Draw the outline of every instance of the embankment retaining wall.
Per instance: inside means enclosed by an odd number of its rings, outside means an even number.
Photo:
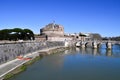
[[[1,64],[14,59],[18,56],[21,55],[23,55],[34,52],[38,50],[40,50],[48,48],[60,46],[64,46],[64,42],[60,41],[58,42],[56,41],[52,42],[48,41],[42,42],[37,42],[31,41],[33,42],[29,41],[31,42],[18,42],[4,43],[0,43],[0,64]]]

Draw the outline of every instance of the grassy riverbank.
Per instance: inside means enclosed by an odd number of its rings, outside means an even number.
[[[31,65],[35,62],[41,59],[42,57],[41,56],[37,56],[37,57],[25,63],[19,67],[12,71],[6,75],[5,76],[3,80],[7,80],[16,75],[26,70],[27,68],[27,66]]]

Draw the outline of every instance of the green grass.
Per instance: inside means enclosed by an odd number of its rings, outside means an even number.
[[[5,74],[4,80],[7,80],[19,73],[25,71],[27,68],[27,66],[23,64],[23,65],[17,68],[11,72],[6,75]]]
[[[42,58],[38,56],[38,57],[35,58],[31,60],[17,68],[6,75],[5,75],[3,80],[8,80],[18,74],[26,70],[27,70],[27,66],[28,66],[41,59]]]

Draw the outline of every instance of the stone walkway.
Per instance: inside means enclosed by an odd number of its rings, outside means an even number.
[[[30,60],[20,60],[20,59],[14,59],[15,60],[10,61],[0,65],[0,80],[2,80],[3,76]],[[34,58],[40,54],[38,52],[46,52],[52,49],[55,49],[58,48],[58,47],[48,48],[48,49],[43,49],[43,50],[36,51],[36,52],[30,53],[24,56],[32,57]],[[60,47],[59,47],[60,48]]]

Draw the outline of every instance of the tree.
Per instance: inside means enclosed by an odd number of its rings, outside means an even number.
[[[101,35],[97,33],[92,33],[94,34],[91,34],[93,40],[102,40],[102,39]]]
[[[15,29],[11,29],[11,33],[10,34],[13,41],[13,39],[16,40],[22,39],[22,35],[21,35],[23,31],[22,29],[18,28],[13,28]]]
[[[16,28],[12,29],[6,29],[0,30],[0,40],[16,40],[14,41],[19,40],[29,40],[34,39],[34,33],[29,29],[25,29]]]
[[[9,40],[9,36],[10,30],[8,29],[3,29],[5,30],[0,30],[0,39],[3,40]]]
[[[34,40],[34,35],[33,31],[32,31],[29,29],[24,29],[24,36],[25,40],[29,40],[27,39],[31,40]]]

